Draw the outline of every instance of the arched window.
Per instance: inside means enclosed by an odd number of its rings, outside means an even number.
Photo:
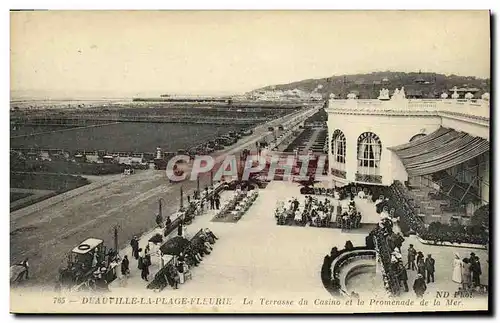
[[[357,157],[358,161],[358,174],[363,175],[369,175],[367,176],[362,176],[363,180],[359,181],[372,182],[379,182],[378,176],[380,172],[380,163],[382,147],[381,142],[378,136],[371,132],[365,132],[359,136],[357,141],[358,149]],[[370,176],[374,175],[377,177],[371,178]]]
[[[426,136],[426,134],[420,133],[415,135],[410,139],[410,143],[411,142]]]
[[[346,140],[345,136],[342,131],[336,129],[332,137],[332,154],[334,157],[334,162],[339,163],[344,163],[345,165],[346,155]]]
[[[332,153],[331,171],[332,175],[342,178],[346,178],[345,166],[346,160],[346,139],[344,133],[338,129],[334,131],[331,142],[331,155]]]

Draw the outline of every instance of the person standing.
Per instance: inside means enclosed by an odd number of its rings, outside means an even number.
[[[418,253],[417,251],[416,263],[417,261],[417,265],[418,267],[418,263],[421,262],[419,261],[424,259],[424,256],[422,252],[420,251]]]
[[[141,278],[146,281],[148,281],[149,270],[149,266],[151,265],[150,259],[148,256],[144,256],[146,257],[142,258]]]
[[[215,196],[211,195],[208,197],[210,205],[210,209],[213,210],[215,205],[215,202],[214,197]]]
[[[128,256],[126,255],[125,255],[121,263],[121,272],[122,276],[126,277],[130,273],[129,264]]]
[[[401,233],[395,233],[393,238],[395,246],[396,247],[400,250],[401,250],[404,239]]]
[[[135,259],[138,259],[139,257],[139,243],[137,237],[138,236],[134,236],[130,243],[130,244],[132,248],[132,254]]]
[[[475,287],[480,285],[480,275],[482,274],[480,265],[479,258],[478,256],[474,256],[474,262],[471,263],[472,282]]]
[[[435,261],[432,257],[431,254],[428,254],[428,256],[425,261],[425,267],[427,274],[427,283],[434,282],[435,263]]]
[[[148,242],[147,246],[145,248],[144,254],[144,258],[146,261],[146,263],[150,263],[149,264],[148,268],[151,264],[151,256],[149,242]],[[149,274],[149,269],[148,272]]]
[[[408,279],[407,272],[403,262],[399,262],[399,282],[404,286],[405,292],[407,292],[409,291],[408,282],[407,284]]]
[[[418,258],[417,256],[417,273],[421,275],[423,277],[425,277],[426,271],[425,262],[423,258],[424,257]]]
[[[294,198],[293,203],[292,201],[293,205],[293,212],[297,211],[299,204],[298,200],[296,199],[298,198]]]
[[[417,278],[415,280],[413,285],[413,289],[417,297],[422,298],[426,290],[426,284],[424,278],[421,274],[417,274]]]
[[[455,253],[455,258],[453,261],[453,266],[452,281],[454,281],[456,283],[461,284],[462,282],[462,277],[463,263],[458,253]]]
[[[160,229],[163,227],[163,220],[162,215],[158,213],[156,216],[155,220],[157,225]]]
[[[143,272],[144,264],[144,260],[142,252],[142,249],[139,249],[139,253],[138,260],[137,268],[141,271],[141,278],[144,279]]]
[[[202,198],[200,201],[200,213],[203,213],[204,211],[205,203],[205,199]]]
[[[407,258],[408,262],[407,269],[415,270],[416,269],[415,260],[417,253],[415,249],[414,248],[413,244],[410,244],[408,250]]]
[[[172,222],[170,218],[170,216],[168,216],[166,220],[164,234],[164,236],[168,236],[170,229],[169,231]]]
[[[177,228],[177,230],[178,236],[182,236],[183,234],[183,226],[182,221]]]
[[[220,195],[217,193],[215,193],[214,197],[216,209],[219,210],[220,206]]]
[[[462,272],[462,285],[464,290],[468,290],[470,288],[471,280],[471,265],[469,261],[469,259],[465,258],[463,259]]]

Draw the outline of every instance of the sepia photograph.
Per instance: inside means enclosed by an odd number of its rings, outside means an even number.
[[[491,13],[487,10],[350,10],[234,10],[10,10],[9,188],[10,192],[10,312],[16,314],[143,314],[211,313],[326,314],[473,312],[484,315],[491,311],[490,217],[491,105]]]

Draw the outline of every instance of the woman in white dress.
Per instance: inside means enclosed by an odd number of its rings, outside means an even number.
[[[455,253],[455,258],[453,261],[453,269],[452,280],[456,283],[461,284],[462,282],[462,271],[463,263],[458,254],[459,253]]]

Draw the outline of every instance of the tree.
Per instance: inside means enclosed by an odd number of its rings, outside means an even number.
[[[486,204],[476,210],[471,218],[471,225],[475,226],[479,226],[488,229],[489,227],[490,213],[490,209],[489,204]]]

